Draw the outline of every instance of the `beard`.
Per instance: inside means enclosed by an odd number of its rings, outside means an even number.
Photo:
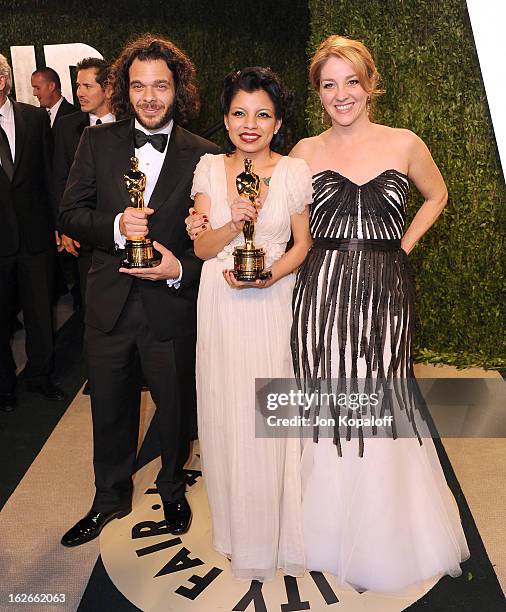
[[[134,113],[137,120],[145,129],[150,130],[157,130],[163,127],[168,124],[171,119],[173,119],[174,113],[174,103],[168,107],[163,115],[160,119],[152,118],[156,123],[147,123],[145,119],[142,118],[134,107]]]

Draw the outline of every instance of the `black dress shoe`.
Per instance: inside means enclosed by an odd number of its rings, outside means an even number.
[[[189,529],[192,519],[192,514],[191,507],[184,496],[174,502],[169,502],[163,501],[163,505],[164,513],[169,533],[176,535],[180,535],[186,533]]]
[[[65,533],[61,540],[61,544],[66,547],[74,547],[88,542],[99,536],[102,530],[107,523],[116,518],[121,518],[129,514],[131,510],[121,510],[107,513],[99,512],[92,509],[87,515],[79,521],[69,530]]]
[[[0,410],[4,412],[11,412],[15,409],[16,403],[16,396],[12,393],[2,393],[0,396]]]
[[[31,383],[27,382],[27,389],[28,391],[37,393],[44,396],[47,399],[53,401],[59,401],[64,400],[65,396],[63,392],[60,388],[49,381],[39,383]]]

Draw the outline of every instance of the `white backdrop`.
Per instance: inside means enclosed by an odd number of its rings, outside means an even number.
[[[506,0],[467,0],[468,10],[471,22],[489,107],[504,175],[506,175]]]
[[[44,45],[45,65],[54,69],[60,76],[63,96],[69,101],[73,101],[72,87],[69,67],[74,66],[81,60],[87,57],[94,57],[103,58],[101,53],[89,45],[82,43],[70,43],[54,45]],[[31,45],[26,46],[11,46],[11,51],[13,74],[17,101],[28,103],[38,106],[38,100],[32,94],[32,89],[30,79],[31,75],[36,69],[35,48]]]

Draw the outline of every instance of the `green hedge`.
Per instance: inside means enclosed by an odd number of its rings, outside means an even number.
[[[447,183],[449,202],[441,217],[412,253],[417,285],[417,323],[415,346],[417,360],[449,363],[461,366],[505,367],[506,363],[504,324],[504,262],[502,238],[505,225],[505,188],[465,1],[461,0],[369,0],[363,3],[352,0],[309,0],[311,28],[308,50],[310,56],[322,40],[330,34],[340,34],[362,40],[373,53],[387,93],[381,97],[376,113],[376,120],[387,125],[411,129],[427,143]],[[320,106],[316,96],[312,94],[308,97],[307,116],[310,134],[321,132]],[[409,208],[410,219],[421,203],[419,195],[412,192]]]
[[[250,65],[271,65],[296,93],[295,117],[289,145],[305,135],[304,107],[310,134],[321,130],[319,105],[314,94],[307,99],[307,49],[310,55],[323,38],[333,32],[359,38],[367,44],[375,56],[387,91],[378,105],[377,119],[389,125],[412,129],[426,141],[447,182],[450,198],[442,217],[413,252],[412,259],[416,271],[418,295],[416,346],[417,358],[463,365],[479,364],[488,367],[505,366],[502,302],[503,270],[501,231],[505,221],[505,188],[492,131],[472,35],[464,0],[367,0],[309,0],[309,4],[303,0],[275,0],[256,3],[224,2],[217,0],[159,0],[108,2],[96,1],[19,0],[15,2],[0,0],[0,51],[9,57],[9,46],[35,44],[38,64],[43,65],[42,45],[84,41],[101,51],[106,58],[113,58],[128,38],[148,30],[169,37],[186,50],[197,66],[202,99],[202,113],[191,129],[202,131],[220,119],[218,98],[223,76],[232,69]],[[410,217],[421,203],[415,193],[410,200]]]
[[[282,76],[290,88],[297,92],[295,107],[295,119],[290,136],[289,147],[305,134],[304,113],[306,98],[306,48],[308,33],[308,9],[306,0],[278,0],[271,2],[225,2],[218,0],[147,0],[97,1],[23,0],[13,1],[0,0],[0,52],[10,58],[9,47],[15,45],[35,45],[38,64],[43,65],[43,45],[76,42],[84,42],[96,48],[108,59],[113,58],[128,39],[138,34],[149,31],[169,38],[185,50],[196,64],[202,99],[202,113],[191,127],[198,132],[204,130],[220,120],[219,95],[225,74],[231,70],[254,65],[270,66]]]

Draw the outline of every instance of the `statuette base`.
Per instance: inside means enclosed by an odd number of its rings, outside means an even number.
[[[125,256],[121,262],[121,266],[128,269],[135,268],[149,268],[158,266],[161,261],[161,257],[159,253],[154,250],[150,239],[146,238],[139,239],[127,239],[125,246]]]
[[[271,271],[265,271],[265,251],[261,248],[247,248],[243,246],[235,248],[233,253],[234,259],[234,276],[238,281],[253,282],[257,280],[265,280],[272,277]]]

